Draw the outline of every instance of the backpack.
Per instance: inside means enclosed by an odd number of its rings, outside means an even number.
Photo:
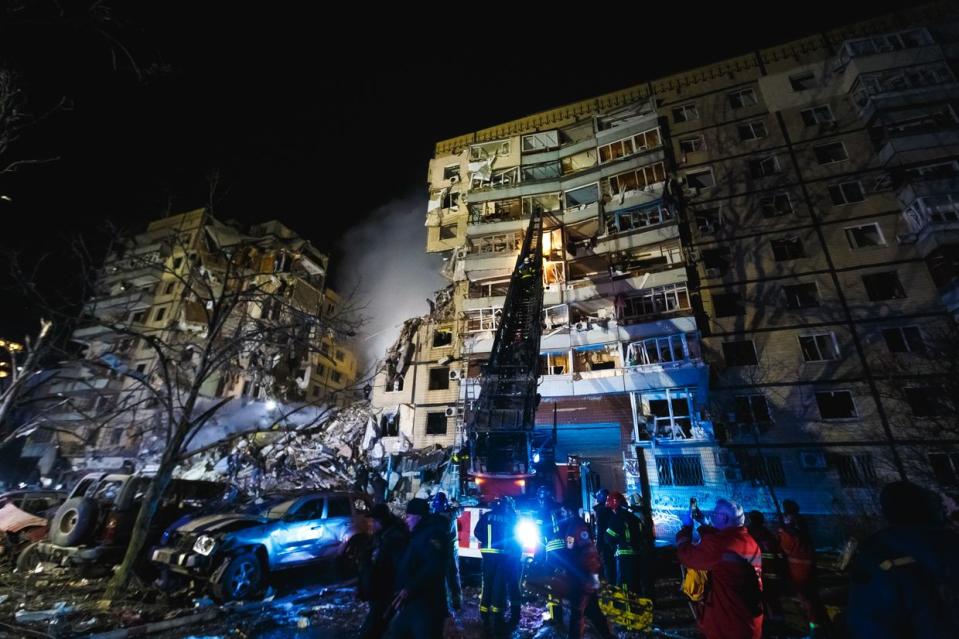
[[[684,578],[680,588],[682,592],[691,602],[700,602],[704,600],[708,583],[708,572],[704,570],[699,570],[690,568],[686,568]]]

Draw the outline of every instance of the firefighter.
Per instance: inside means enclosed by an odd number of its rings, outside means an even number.
[[[477,522],[474,534],[479,542],[482,559],[482,584],[479,610],[486,636],[492,636],[503,631],[505,624],[505,612],[508,590],[504,555],[508,552],[513,532],[505,501],[499,498],[493,501],[491,510],[483,513]]]
[[[614,549],[607,544],[605,531],[608,527],[611,510],[607,508],[606,503],[609,493],[607,489],[601,488],[594,495],[596,502],[593,508],[595,528],[594,535],[602,563],[601,575],[611,584],[616,584],[616,579]]]
[[[390,605],[395,594],[395,584],[400,563],[409,541],[409,530],[403,521],[391,513],[386,504],[378,504],[365,514],[371,521],[374,532],[371,553],[364,558],[359,575],[358,592],[361,598],[370,602],[369,612],[360,630],[360,639],[379,639],[385,633],[392,612]]]
[[[544,547],[545,551],[545,562],[548,569],[553,572],[558,572],[564,570],[562,554],[566,547],[565,535],[562,529],[567,513],[563,506],[555,511],[551,512],[548,524],[542,524],[540,529],[545,541]],[[551,624],[563,624],[563,614],[562,601],[557,594],[550,590],[547,594],[547,622]]]
[[[790,499],[785,499],[782,504],[783,512],[781,526],[778,532],[779,542],[786,559],[790,587],[798,599],[809,626],[810,636],[822,636],[828,633],[828,617],[820,597],[816,573],[815,550],[810,533],[804,519],[800,514],[799,504]]]
[[[602,639],[614,639],[607,620],[600,608],[598,599],[600,560],[596,546],[591,538],[588,526],[581,518],[574,516],[570,510],[564,507],[560,510],[560,532],[564,544],[558,557],[563,568],[562,588],[569,603],[569,616],[568,639],[583,639],[585,620],[589,619]]]
[[[605,531],[605,541],[614,551],[616,570],[616,585],[636,594],[649,598],[652,596],[651,577],[648,570],[641,570],[641,555],[644,551],[641,525],[639,520],[629,509],[625,496],[617,492],[609,493],[606,506],[611,510],[608,526]]]
[[[507,529],[510,533],[507,537],[505,551],[502,561],[502,566],[506,583],[506,590],[510,608],[509,625],[511,629],[517,628],[521,620],[522,604],[522,592],[521,588],[523,559],[523,549],[515,533],[518,516],[515,506],[515,502],[511,496],[503,497],[505,512],[508,520]]]
[[[765,517],[761,512],[754,510],[746,514],[747,532],[755,540],[762,552],[762,571],[761,575],[763,588],[764,620],[764,634],[778,633],[784,622],[782,604],[783,586],[787,573],[784,554],[778,538],[765,526]]]
[[[430,512],[437,520],[437,524],[448,531],[449,541],[446,560],[447,561],[446,580],[450,604],[453,610],[459,610],[462,605],[462,592],[459,567],[458,539],[459,535],[458,526],[458,513],[450,507],[446,494],[440,490],[430,500]]]
[[[444,547],[448,543],[444,532],[430,517],[428,502],[424,499],[414,498],[408,502],[406,509],[406,523],[411,532],[410,540],[399,566],[397,577],[398,590],[391,607],[396,613],[388,632],[390,639],[442,639],[444,620],[449,615],[446,599]]]

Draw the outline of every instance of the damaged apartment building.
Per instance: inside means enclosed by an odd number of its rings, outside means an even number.
[[[342,312],[343,300],[327,286],[328,258],[290,228],[275,220],[242,228],[219,221],[206,210],[197,210],[152,221],[144,232],[118,242],[97,273],[93,296],[85,305],[79,327],[73,332],[72,341],[80,347],[83,357],[65,363],[42,389],[43,401],[36,403],[29,420],[32,427],[21,457],[38,460],[41,474],[52,477],[54,470],[92,468],[113,469],[148,462],[162,414],[142,383],[160,375],[160,361],[149,341],[173,344],[206,339],[207,313],[215,302],[203,298],[203,285],[186,290],[191,279],[208,273],[212,282],[223,277],[224,257],[249,256],[241,280],[267,292],[258,303],[240,305],[230,312],[245,313],[245,322],[285,322],[284,308],[295,308],[309,316],[331,318]],[[271,357],[254,351],[237,366],[222,366],[202,387],[200,400],[213,402],[234,397],[238,406],[269,400],[343,406],[355,400],[352,389],[358,374],[354,350],[331,332],[318,332],[293,364],[276,354],[270,363],[250,361],[255,357]],[[252,420],[249,412],[230,406],[236,420]],[[236,423],[234,431],[249,427]]]
[[[458,441],[493,337],[516,256],[532,210],[544,211],[544,308],[538,429],[556,430],[556,461],[575,454],[590,460],[605,486],[637,493],[648,481],[654,509],[662,513],[688,505],[688,497],[734,496],[748,509],[773,510],[775,499],[796,498],[807,512],[829,517],[871,507],[879,483],[903,476],[948,490],[959,482],[959,455],[951,451],[956,426],[955,375],[943,375],[956,360],[954,317],[959,308],[959,87],[956,77],[959,29],[951,4],[933,4],[741,56],[440,142],[429,165],[428,251],[445,255],[451,311],[425,319],[411,330],[415,352],[404,356],[410,371],[399,388],[383,388],[381,402],[397,397],[398,432],[415,446]]]

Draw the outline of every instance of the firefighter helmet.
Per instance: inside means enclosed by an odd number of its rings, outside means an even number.
[[[606,503],[607,508],[614,510],[618,508],[625,508],[627,505],[627,501],[624,495],[618,492],[610,492],[607,498]]]

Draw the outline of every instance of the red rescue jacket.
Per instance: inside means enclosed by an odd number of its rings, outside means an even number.
[[[704,613],[699,623],[700,629],[708,639],[761,639],[763,617],[761,572],[762,568],[761,549],[743,526],[720,530],[704,525],[699,530],[702,537],[701,543],[692,544],[692,528],[684,527],[677,535],[677,552],[680,562],[688,567],[709,572],[709,581],[704,602]]]

